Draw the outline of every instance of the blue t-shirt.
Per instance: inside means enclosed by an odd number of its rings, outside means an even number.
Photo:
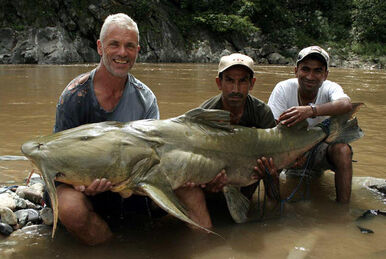
[[[112,111],[105,111],[99,104],[94,92],[93,80],[96,69],[87,73],[80,75],[69,83],[62,93],[57,104],[56,117],[54,132],[58,132],[64,130],[72,128],[85,124],[106,121],[115,121],[126,122],[143,119],[159,119],[159,110],[156,98],[152,91],[143,83],[130,74],[128,74],[128,79],[120,101]]]

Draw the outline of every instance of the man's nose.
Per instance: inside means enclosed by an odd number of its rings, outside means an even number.
[[[316,77],[316,75],[314,71],[310,71],[306,76],[307,79],[310,80],[314,80]]]
[[[122,56],[124,56],[126,53],[126,49],[124,45],[121,45],[118,50],[118,54]]]
[[[234,81],[232,89],[232,92],[239,92],[239,90],[240,82],[236,80],[237,81]]]

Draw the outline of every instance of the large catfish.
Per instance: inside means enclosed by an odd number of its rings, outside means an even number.
[[[285,168],[292,164],[298,157],[325,139],[329,141],[349,142],[359,138],[363,135],[355,120],[350,117],[360,105],[354,105],[353,112],[330,118],[329,124],[308,128],[306,121],[290,128],[279,124],[273,129],[259,129],[230,125],[229,112],[220,110],[206,110],[198,108],[178,117],[164,120],[143,120],[126,123],[104,122],[84,125],[47,136],[39,137],[23,144],[22,151],[39,169],[44,180],[50,197],[54,214],[53,237],[55,232],[58,216],[58,203],[54,181],[75,185],[89,185],[95,178],[106,178],[114,185],[112,192],[118,192],[124,197],[129,197],[132,193],[146,195],[156,202],[164,210],[182,220],[198,227],[203,228],[189,218],[187,211],[173,191],[189,181],[201,184],[210,182],[222,169],[226,170],[229,183],[224,191],[230,213],[236,222],[246,222],[249,202],[239,191],[239,187],[254,184],[254,180],[256,159],[262,156],[272,157],[277,168]]]

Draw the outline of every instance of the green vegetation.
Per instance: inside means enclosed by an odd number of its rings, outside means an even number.
[[[202,26],[208,28],[215,33],[222,34],[226,37],[228,33],[238,33],[245,36],[259,30],[273,43],[285,48],[293,46],[302,47],[310,45],[334,46],[344,52],[352,52],[359,55],[372,56],[385,55],[386,27],[386,0],[342,0],[338,1],[332,0],[237,0],[233,1],[227,0],[177,0],[168,2],[174,2],[182,12],[187,15],[174,20],[184,33],[188,33],[193,26]]]
[[[139,23],[141,32],[149,33],[162,31],[160,20],[175,25],[175,30],[181,32],[187,46],[200,38],[199,33],[208,31],[220,38],[245,40],[250,42],[258,31],[264,36],[264,42],[284,51],[293,47],[301,48],[310,45],[319,45],[332,48],[339,54],[346,55],[351,53],[368,58],[373,58],[386,55],[386,0],[232,0],[122,0],[102,2],[95,0],[36,0],[32,1],[24,0],[17,1],[9,0],[1,0],[0,5],[0,27],[11,27],[20,31],[29,27],[39,27],[54,26],[60,23],[65,24],[69,30],[80,31],[85,36],[94,41],[104,18],[108,13],[123,12],[129,14]],[[254,41],[254,44],[263,44],[259,41]],[[250,46],[257,48],[262,46]]]
[[[353,31],[351,39],[353,39],[352,50],[356,54],[367,57],[371,57],[386,56],[386,44],[385,46],[386,39],[386,1],[382,0],[353,0],[355,8],[352,12],[353,24]]]

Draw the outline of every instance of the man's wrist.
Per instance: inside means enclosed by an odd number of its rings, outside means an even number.
[[[317,114],[317,109],[315,105],[311,103],[308,105],[311,107],[312,113],[311,118],[316,118]]]

